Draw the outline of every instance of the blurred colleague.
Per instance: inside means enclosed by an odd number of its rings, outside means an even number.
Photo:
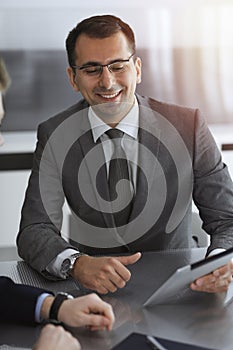
[[[3,96],[4,93],[6,92],[10,85],[11,81],[7,70],[4,62],[2,58],[0,56],[0,126],[4,115]],[[3,138],[0,132],[0,147],[4,142]]]
[[[231,248],[233,244],[233,185],[226,166],[222,161],[221,155],[199,110],[165,103],[135,94],[136,87],[141,81],[142,60],[136,54],[134,33],[127,23],[112,15],[90,17],[77,24],[67,37],[66,44],[69,66],[67,71],[71,85],[76,92],[81,92],[83,100],[40,125],[38,129],[38,138],[33,167],[25,199],[17,242],[19,255],[46,277],[64,279],[71,275],[86,287],[102,293],[114,292],[119,288],[123,288],[130,278],[130,272],[127,265],[136,263],[141,256],[140,252],[193,247],[191,227],[192,213],[192,198],[198,207],[205,231],[211,236],[207,255]],[[191,283],[191,289],[207,292],[221,292],[227,290],[230,283],[233,267],[231,261],[223,267]],[[75,225],[69,243],[62,235],[62,206],[66,198],[74,218]]]
[[[0,322],[20,323],[24,322],[29,324],[40,323],[44,321],[52,322],[57,321],[72,327],[88,326],[92,330],[102,330],[104,329],[111,330],[114,322],[114,316],[111,305],[101,300],[97,295],[93,293],[82,297],[74,298],[70,295],[66,293],[59,293],[55,296],[49,291],[39,288],[27,285],[14,283],[9,277],[1,276],[0,279]],[[61,329],[58,330],[56,327],[47,327],[42,333],[35,349],[56,349],[62,349],[62,344],[67,341],[66,349],[80,349],[78,341]]]
[[[88,326],[92,329],[106,329],[111,330],[114,320],[112,308],[109,304],[103,301],[94,293],[75,298],[66,293],[58,293],[55,297],[52,292],[39,288],[22,284],[16,284],[8,277],[1,276],[0,279],[0,322],[22,322],[33,323],[51,319],[62,322],[72,327]]]

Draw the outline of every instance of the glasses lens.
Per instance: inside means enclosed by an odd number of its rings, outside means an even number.
[[[87,75],[93,76],[98,75],[99,75],[102,69],[102,67],[98,65],[92,65],[94,66],[89,66],[81,68],[80,70]]]
[[[124,72],[127,66],[128,62],[124,62],[120,61],[119,62],[115,62],[111,64],[108,66],[110,71],[110,72],[115,73],[119,73]]]

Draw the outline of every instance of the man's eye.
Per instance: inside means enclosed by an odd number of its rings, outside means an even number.
[[[91,67],[87,67],[83,68],[83,71],[88,74],[96,74],[100,72],[100,67],[98,66],[89,66]]]
[[[117,64],[113,64],[110,66],[111,70],[115,72],[123,70],[125,67],[124,63],[115,63]]]

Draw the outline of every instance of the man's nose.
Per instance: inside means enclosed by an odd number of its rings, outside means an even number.
[[[111,89],[111,88],[114,84],[115,83],[115,79],[114,74],[109,71],[108,67],[103,67],[102,72],[99,79],[99,84],[100,86],[105,88],[106,89]]]

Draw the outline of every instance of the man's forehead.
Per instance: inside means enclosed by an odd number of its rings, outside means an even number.
[[[114,59],[121,59],[130,52],[130,51],[127,39],[123,33],[120,32],[105,38],[94,38],[90,37],[85,34],[81,34],[77,39],[75,49],[77,59],[84,60],[89,60],[99,62],[108,61]]]

